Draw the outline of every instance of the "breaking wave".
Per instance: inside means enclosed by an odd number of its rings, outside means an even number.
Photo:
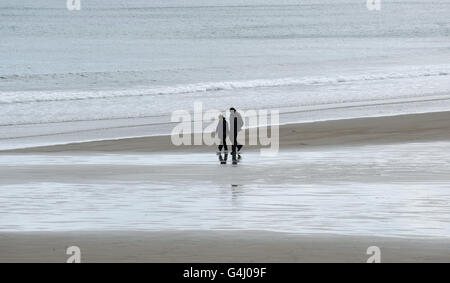
[[[92,99],[102,99],[122,97],[156,96],[156,95],[191,94],[238,89],[250,89],[254,88],[311,85],[336,84],[349,82],[370,81],[410,78],[415,78],[437,76],[448,76],[450,73],[450,69],[443,69],[439,70],[422,70],[410,72],[379,74],[370,74],[346,76],[326,77],[281,78],[277,79],[263,79],[239,81],[210,82],[204,83],[198,83],[135,89],[113,90],[66,91],[32,91],[10,92],[0,92],[0,104],[27,103],[36,102],[59,101],[81,100]]]

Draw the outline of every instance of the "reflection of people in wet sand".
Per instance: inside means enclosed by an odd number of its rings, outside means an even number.
[[[233,165],[237,165],[241,160],[241,155],[237,154],[239,155],[233,154],[232,157],[232,163]]]
[[[229,135],[229,127],[225,117],[221,114],[220,113],[218,124],[216,130],[216,137],[220,138],[220,143],[218,147],[218,154],[220,154],[223,148],[225,153],[228,153],[228,149],[226,141],[226,139]]]
[[[218,158],[221,165],[226,165],[228,161],[228,153],[223,153],[225,154],[219,153],[218,154]],[[236,165],[242,160],[241,155],[232,155],[232,165]]]
[[[227,164],[228,158],[228,153],[224,153],[224,155],[223,155],[220,153],[218,154],[219,158],[220,164],[224,165]]]
[[[239,133],[244,125],[244,123],[241,115],[237,112],[235,108],[230,108],[230,119],[229,117],[230,125],[230,138],[232,142],[232,154],[234,155],[237,153],[239,153],[243,146],[239,144],[238,145],[237,138]]]

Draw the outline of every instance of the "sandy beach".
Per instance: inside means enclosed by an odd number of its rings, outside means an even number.
[[[382,262],[450,262],[450,240],[422,240],[368,237],[348,237],[332,235],[300,235],[262,231],[170,231],[168,232],[86,232],[76,233],[72,232],[60,233],[0,233],[0,262],[63,262],[67,261],[66,249],[71,246],[78,246],[81,251],[81,262],[92,262],[216,262],[291,262],[314,263],[326,262],[341,263],[349,262],[358,263],[365,263],[370,256],[366,253],[369,246],[376,246],[380,248]]]
[[[351,145],[372,144],[430,141],[450,140],[450,112],[438,112],[434,113],[414,114],[383,117],[362,118],[295,124],[291,124],[280,126],[280,149],[286,149],[291,148],[297,150],[313,147],[328,146],[334,147]],[[160,152],[178,151],[182,152],[211,151],[212,147],[202,146],[174,146],[171,141],[170,136],[157,136],[153,137],[131,138],[60,145],[29,148],[20,150],[2,151],[6,153],[31,153],[54,152]],[[245,139],[249,140],[248,131]],[[260,149],[254,146],[249,149]]]
[[[246,151],[242,163],[236,167],[219,165],[211,147],[174,147],[167,136],[80,143],[1,152],[0,157],[5,159],[0,168],[3,173],[1,182],[3,189],[28,196],[31,200],[20,198],[15,206],[19,212],[22,203],[28,213],[37,213],[29,222],[16,223],[17,216],[5,219],[5,231],[0,231],[0,262],[63,262],[67,259],[65,248],[73,245],[81,247],[83,262],[363,262],[367,261],[366,248],[376,245],[382,250],[382,262],[450,262],[450,241],[446,237],[447,189],[450,173],[445,165],[449,160],[442,150],[450,139],[450,112],[433,113],[285,125],[280,128],[280,156],[273,159],[260,158],[256,147]],[[279,223],[261,222],[258,217],[272,211],[271,204],[276,211],[288,210],[269,217],[285,220]],[[68,197],[81,204],[67,207],[68,211],[55,209],[54,204],[59,202],[63,210]],[[49,223],[59,223],[61,231],[45,231]],[[283,190],[272,196],[274,203],[269,202],[265,190],[278,191]],[[64,217],[71,210],[77,211],[77,220]],[[96,232],[95,227],[112,227],[122,227],[117,231],[109,229]],[[117,222],[118,216],[113,216],[120,211],[124,213],[124,222]],[[139,199],[146,206],[129,207]],[[354,155],[354,163],[345,158],[349,151]],[[121,188],[127,188],[133,199],[123,194]],[[223,193],[231,190],[230,200],[224,199]],[[267,232],[263,227],[286,232]],[[160,193],[152,195],[148,188],[156,189]],[[147,230],[150,226],[152,231],[136,232],[134,228]],[[32,231],[14,231],[24,226]],[[371,212],[363,212],[371,201]],[[35,195],[35,188],[41,188],[41,193]],[[214,187],[220,188],[216,199]],[[410,153],[414,154],[414,159],[406,158]],[[163,206],[166,201],[174,208]],[[429,191],[421,198],[423,189]],[[220,227],[232,230],[221,232]],[[402,192],[407,186],[410,193]],[[154,216],[144,215],[146,210]],[[390,163],[378,163],[385,159]],[[311,208],[302,203],[311,203]]]

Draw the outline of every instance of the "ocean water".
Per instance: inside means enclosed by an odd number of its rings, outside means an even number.
[[[382,1],[382,11],[368,11],[365,0],[325,1],[281,1],[269,0],[247,1],[190,0],[158,1],[131,0],[127,1],[110,0],[82,1],[82,11],[67,11],[65,0],[1,0],[0,9],[0,149],[85,140],[166,134],[171,131],[170,116],[173,110],[192,110],[194,101],[203,102],[204,108],[224,110],[232,106],[242,109],[278,109],[282,112],[317,107],[317,111],[307,118],[296,115],[282,116],[281,123],[448,110],[450,106],[450,0]],[[349,103],[362,106],[357,110],[320,112],[320,106],[340,108]],[[386,106],[394,100],[396,106]]]

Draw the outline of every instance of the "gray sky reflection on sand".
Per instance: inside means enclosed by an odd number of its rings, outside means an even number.
[[[434,142],[393,145],[378,145],[290,152],[282,151],[278,157],[261,157],[258,153],[246,152],[237,167],[230,164],[222,165],[214,154],[154,154],[130,155],[126,154],[54,155],[0,155],[0,167],[3,173],[0,185],[0,211],[2,218],[0,230],[5,231],[123,230],[226,229],[272,230],[299,233],[323,233],[388,236],[448,237],[450,233],[450,169],[449,142]]]

